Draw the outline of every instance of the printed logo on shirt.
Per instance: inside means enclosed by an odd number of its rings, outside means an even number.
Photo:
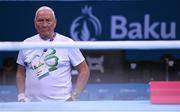
[[[59,58],[54,54],[56,54],[56,50],[54,49],[50,49],[46,51],[48,52],[45,53],[45,57],[44,60],[49,69],[50,72],[56,70],[57,68]]]
[[[25,57],[25,63],[27,63],[33,71],[35,71],[36,74],[35,75],[39,78],[37,79],[41,79],[49,75],[49,72],[55,71],[57,68],[59,58],[56,55],[56,50],[54,49],[48,49],[48,50],[41,52],[33,52],[29,54]]]
[[[35,74],[39,80],[49,75],[49,71],[47,65],[46,65],[44,60],[42,56],[36,55],[35,55],[32,60],[31,64],[33,71],[34,69]]]

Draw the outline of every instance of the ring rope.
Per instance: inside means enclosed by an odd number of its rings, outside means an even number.
[[[53,42],[53,44],[48,42],[0,42],[0,51],[14,51],[26,49],[49,48],[72,48],[89,49],[93,50],[98,49],[135,49],[139,50],[161,49],[180,49],[180,41],[77,41],[73,42]]]

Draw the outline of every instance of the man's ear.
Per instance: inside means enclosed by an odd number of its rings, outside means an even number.
[[[57,19],[55,17],[55,23],[54,28],[56,28],[57,23]]]
[[[34,25],[35,29],[37,29],[36,20],[34,18]]]

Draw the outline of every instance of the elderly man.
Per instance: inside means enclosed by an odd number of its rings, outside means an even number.
[[[50,48],[52,49],[35,49],[23,50],[19,51],[17,60],[18,66],[16,76],[17,87],[18,97],[18,101],[24,102],[29,101],[47,101],[51,100],[68,101],[72,101],[77,100],[84,88],[88,81],[89,77],[89,69],[85,60],[82,54],[78,48],[65,49],[61,48],[56,49]],[[54,31],[56,26],[57,22],[54,11],[50,7],[42,6],[36,12],[34,21],[35,27],[38,33],[38,34],[24,40],[24,42],[49,42],[49,44],[53,44],[53,42],[73,42],[73,40],[58,33]],[[74,88],[72,90],[71,73],[71,64],[77,69],[79,74]]]

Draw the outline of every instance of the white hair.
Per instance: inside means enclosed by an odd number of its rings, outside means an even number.
[[[52,8],[51,8],[47,6],[43,6],[41,7],[36,11],[35,15],[35,19],[36,19],[38,12],[42,10],[49,10],[52,14],[54,18],[56,18],[55,15],[55,14]]]

